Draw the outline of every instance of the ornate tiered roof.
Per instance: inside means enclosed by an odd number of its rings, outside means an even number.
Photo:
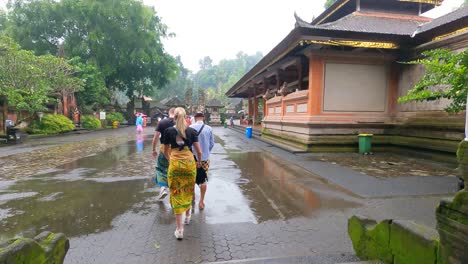
[[[224,106],[219,100],[214,98],[214,99],[209,100],[205,105],[207,107],[224,107]]]
[[[261,60],[234,85],[226,94],[231,97],[247,97],[252,95],[251,89],[255,84],[254,80],[268,76],[268,71],[272,69],[283,60],[289,57],[294,58],[301,55],[306,50],[318,50],[325,49],[335,46],[346,47],[350,49],[358,48],[387,50],[386,54],[391,54],[399,56],[425,44],[468,32],[468,7],[460,8],[448,14],[433,20],[420,14],[442,4],[442,0],[381,0],[377,1],[363,0],[337,0],[332,6],[311,22],[306,22],[295,14],[296,20],[295,28]]]

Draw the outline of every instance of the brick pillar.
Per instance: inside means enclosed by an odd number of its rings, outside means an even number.
[[[308,115],[318,115],[322,112],[323,96],[323,88],[324,90],[323,84],[324,64],[322,59],[312,56],[309,61],[309,82]]]

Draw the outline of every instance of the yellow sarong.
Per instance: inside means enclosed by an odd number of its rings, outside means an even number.
[[[172,148],[171,152],[167,177],[170,193],[170,202],[175,214],[181,214],[188,210],[191,206],[194,193],[194,188],[196,176],[196,164],[192,152],[186,147],[180,151],[176,148]]]

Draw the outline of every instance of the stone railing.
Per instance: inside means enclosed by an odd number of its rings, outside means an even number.
[[[267,112],[269,116],[282,115],[288,115],[307,114],[308,110],[308,90],[301,90],[289,94],[285,96],[278,96],[270,99],[266,102],[267,106]]]
[[[3,264],[59,264],[63,263],[66,254],[69,248],[69,241],[64,234],[56,234],[48,232],[43,232],[33,239],[27,238],[22,238],[12,239],[0,245],[0,263]]]

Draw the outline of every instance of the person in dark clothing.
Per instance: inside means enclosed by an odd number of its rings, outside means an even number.
[[[155,182],[161,187],[157,199],[160,200],[164,199],[168,193],[167,170],[169,165],[168,161],[164,155],[162,155],[163,148],[163,144],[161,144],[159,155],[156,149],[157,144],[164,136],[165,131],[169,128],[175,126],[174,118],[174,114],[175,108],[171,108],[169,111],[169,117],[159,121],[155,131],[152,143],[152,148],[153,152],[152,153],[153,157],[157,159],[156,169]]]

